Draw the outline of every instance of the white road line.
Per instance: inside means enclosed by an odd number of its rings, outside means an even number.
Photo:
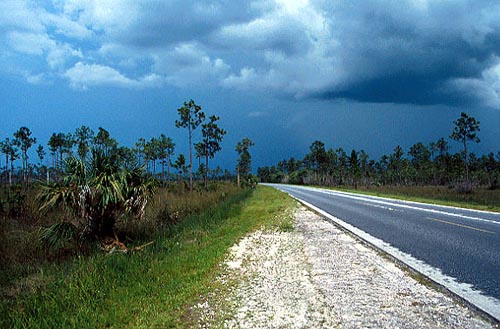
[[[472,220],[489,223],[497,225],[500,225],[500,222],[492,220],[477,217],[462,215],[464,214],[457,214],[449,212],[439,210],[423,208],[409,205],[390,202],[389,201],[377,200],[360,196],[349,194],[342,192],[333,191],[316,188],[299,187],[303,189],[308,189],[314,191],[322,193],[341,197],[348,198],[361,201],[375,203],[387,206],[394,207],[409,209],[413,210],[429,212],[434,214],[438,214],[447,216],[460,218]]]
[[[481,291],[474,289],[472,285],[459,282],[454,278],[443,274],[441,270],[431,266],[409,254],[405,253],[382,240],[375,237],[335,217],[323,210],[301,199],[296,197],[289,193],[289,195],[311,209],[319,213],[334,223],[342,227],[360,238],[376,248],[388,254],[414,270],[429,278],[433,281],[449,290],[451,292],[497,320],[500,321],[500,300],[484,295]]]

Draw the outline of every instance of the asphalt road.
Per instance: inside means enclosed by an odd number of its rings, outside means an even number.
[[[269,184],[297,198],[303,200],[379,239],[425,263],[462,283],[470,284],[474,290],[478,290],[483,294],[500,300],[500,214],[466,209],[410,202],[306,187],[275,184]]]

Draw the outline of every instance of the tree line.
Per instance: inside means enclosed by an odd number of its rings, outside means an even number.
[[[157,178],[164,186],[169,183],[172,178],[182,179],[189,174],[189,189],[193,191],[193,178],[201,178],[206,186],[209,179],[230,179],[234,176],[229,170],[218,167],[211,169],[209,163],[222,148],[222,141],[227,132],[217,124],[221,117],[216,115],[206,116],[201,107],[192,100],[188,100],[177,110],[179,117],[174,123],[177,128],[186,129],[189,148],[189,159],[182,153],[176,155],[176,144],[171,137],[161,134],[148,140],[142,137],[138,139],[133,147],[121,146],[116,139],[112,138],[107,130],[101,127],[95,133],[90,127],[83,125],[73,132],[65,133],[60,132],[52,134],[46,146],[39,144],[36,149],[37,161],[30,161],[29,150],[37,144],[37,139],[33,137],[30,129],[26,127],[19,128],[11,138],[7,137],[0,142],[0,154],[3,154],[4,164],[1,169],[1,183],[11,185],[22,181],[27,188],[33,180],[50,182],[59,180],[64,173],[66,160],[76,157],[85,162],[94,149],[101,150],[105,154],[118,156],[124,167],[132,167],[136,164],[142,165],[147,175]],[[239,168],[243,166],[242,173],[246,176],[250,175],[250,158],[248,153],[242,152],[243,160],[239,159],[235,172],[240,172]],[[193,142],[194,134],[199,129],[201,137],[199,141]],[[198,160],[198,170],[194,171],[194,157]],[[21,167],[15,165],[17,160],[21,160]],[[237,146],[236,151],[240,154],[242,150]]]
[[[462,150],[457,153],[450,153],[450,144],[448,140],[442,138],[427,145],[420,142],[413,145],[406,151],[399,145],[395,147],[391,154],[384,155],[378,160],[371,159],[364,150],[347,152],[342,148],[327,149],[322,141],[314,141],[303,159],[290,158],[279,162],[275,165],[258,168],[258,178],[263,182],[302,184],[310,184],[330,186],[387,185],[447,185],[456,187],[463,192],[470,192],[473,186],[481,185],[493,189],[498,188],[500,180],[500,152],[478,156],[474,153],[470,153],[468,148],[470,143],[479,143],[480,122],[466,113],[462,112],[460,117],[453,122],[453,129],[449,137],[452,141],[460,143]]]
[[[179,153],[174,161],[176,143],[165,134],[149,139],[139,138],[133,147],[122,146],[101,126],[96,134],[89,126],[81,126],[72,133],[53,133],[47,145],[51,160],[49,166],[42,164],[47,152],[43,145],[38,145],[37,150],[39,161],[36,165],[29,162],[29,149],[38,143],[29,128],[23,126],[13,134],[13,139],[5,138],[0,145],[0,150],[5,156],[5,166],[2,174],[5,190],[1,191],[5,197],[0,200],[0,214],[6,214],[10,217],[14,217],[16,206],[27,195],[13,194],[12,191],[18,191],[18,183],[23,182],[26,189],[30,186],[30,179],[37,179],[43,181],[37,185],[37,199],[42,212],[60,208],[71,221],[65,220],[46,229],[43,234],[44,241],[59,241],[61,236],[80,234],[100,239],[114,235],[115,222],[126,215],[142,219],[147,202],[151,198],[159,184],[167,186],[171,178],[171,167],[176,169],[177,186],[176,191],[184,191],[184,179],[189,179],[189,191],[193,192],[193,181],[196,175],[200,182],[198,192],[208,189],[209,174],[214,178],[224,178],[228,180],[234,177],[227,169],[222,174],[222,169],[218,168],[211,170],[208,162],[222,149],[221,143],[227,132],[218,125],[219,117],[215,115],[207,117],[200,106],[191,99],[178,109],[179,118],[175,122],[176,127],[187,131],[189,159]],[[254,145],[250,139],[245,138],[235,146],[239,156],[236,168],[238,186],[247,186],[252,176],[250,172],[251,158],[249,148]],[[22,161],[22,168],[15,171],[14,162],[20,157]],[[198,158],[198,171],[193,173],[193,157]],[[201,138],[195,141],[197,129]],[[161,171],[157,170],[157,164],[161,165]]]

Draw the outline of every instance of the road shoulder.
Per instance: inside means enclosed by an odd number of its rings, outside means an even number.
[[[430,327],[439,328],[492,328],[490,324],[467,308],[457,303],[454,299],[419,282],[390,261],[314,213],[301,206],[295,211],[295,229],[289,232],[273,231],[258,231],[246,237],[233,247],[225,265],[227,277],[238,278],[238,283],[234,287],[225,301],[228,306],[221,326],[236,328],[321,328],[341,327],[352,328],[369,327],[402,328]],[[200,327],[205,326],[214,310],[208,303],[203,303]]]

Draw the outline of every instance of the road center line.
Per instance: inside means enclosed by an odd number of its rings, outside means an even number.
[[[478,231],[486,233],[495,234],[497,233],[495,232],[494,232],[466,225],[448,221],[435,218],[427,217],[427,219],[428,219],[439,222],[460,227]]]
[[[410,209],[421,211],[429,212],[448,216],[462,218],[467,219],[499,225],[500,223],[496,221],[482,218],[469,216],[442,211],[441,210],[422,208],[408,205],[404,204],[393,203],[386,201],[378,200],[351,195],[333,191],[328,191],[320,189],[314,189],[314,191],[326,194],[367,202],[369,202],[395,207]]]

